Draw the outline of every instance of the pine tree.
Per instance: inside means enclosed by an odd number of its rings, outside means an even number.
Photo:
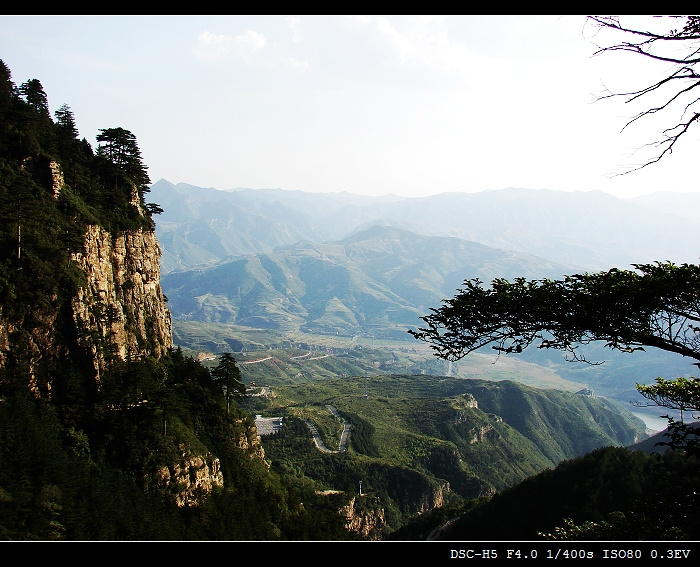
[[[101,129],[96,139],[101,144],[98,148],[97,154],[106,158],[122,172],[137,188],[142,197],[143,192],[147,192],[150,184],[150,179],[147,173],[147,167],[143,163],[140,150],[137,144],[134,134],[122,128]]]
[[[229,414],[231,399],[238,400],[242,399],[245,395],[245,386],[241,379],[241,373],[233,356],[229,352],[224,352],[221,356],[218,364],[211,372],[212,377],[219,383],[224,392],[226,401],[226,414]]]

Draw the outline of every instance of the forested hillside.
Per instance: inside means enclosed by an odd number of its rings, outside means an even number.
[[[15,86],[9,67],[0,62],[0,304],[0,539],[22,540],[323,539],[341,539],[348,535],[337,512],[313,507],[314,496],[291,489],[265,462],[252,418],[234,406],[227,412],[222,387],[199,362],[170,348],[169,321],[158,279],[158,251],[153,218],[161,209],[144,201],[150,182],[133,134],[122,128],[105,128],[97,138],[97,149],[79,137],[70,107],[63,105],[51,118],[47,95],[36,78]]]

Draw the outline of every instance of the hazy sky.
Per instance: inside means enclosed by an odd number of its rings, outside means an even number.
[[[644,85],[666,69],[627,54],[592,57],[597,39],[583,16],[259,16],[23,16],[0,16],[0,54],[17,85],[35,77],[42,82],[52,113],[63,103],[72,108],[80,134],[93,144],[100,128],[122,127],[135,134],[151,178],[224,189],[240,187],[416,196],[452,191],[472,192],[510,187],[606,191],[623,198],[662,190],[699,191],[694,164],[700,142],[693,132],[672,155],[657,165],[620,177],[611,176],[640,161],[632,152],[659,137],[649,122],[619,132],[634,111],[620,99],[593,102],[603,89],[626,90]]]

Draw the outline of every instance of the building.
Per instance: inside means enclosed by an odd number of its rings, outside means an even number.
[[[280,431],[283,425],[283,417],[278,417],[264,418],[260,415],[255,415],[255,422],[259,437],[272,435]]]

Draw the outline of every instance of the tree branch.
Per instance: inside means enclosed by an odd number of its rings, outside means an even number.
[[[619,16],[588,16],[588,20],[600,30],[606,29],[641,39],[635,42],[626,40],[606,46],[596,45],[597,49],[592,56],[597,56],[607,52],[624,51],[653,60],[671,64],[675,69],[667,76],[644,88],[628,92],[613,92],[596,98],[600,100],[621,97],[626,98],[625,103],[635,102],[665,87],[669,87],[680,81],[693,81],[691,85],[680,88],[663,103],[652,107],[638,113],[625,124],[622,131],[642,118],[667,110],[689,93],[700,86],[700,76],[692,66],[700,62],[698,42],[700,38],[700,16],[668,16],[672,18],[684,19],[684,25],[679,32],[675,29],[663,34],[622,26]],[[615,176],[624,175],[637,171],[658,162],[664,157],[672,153],[677,143],[698,119],[700,114],[691,110],[692,106],[700,101],[700,96],[687,103],[677,124],[662,131],[660,139],[642,146],[658,149],[656,156]],[[663,53],[664,46],[686,51],[678,55]],[[688,113],[692,113],[691,118],[685,118]]]

